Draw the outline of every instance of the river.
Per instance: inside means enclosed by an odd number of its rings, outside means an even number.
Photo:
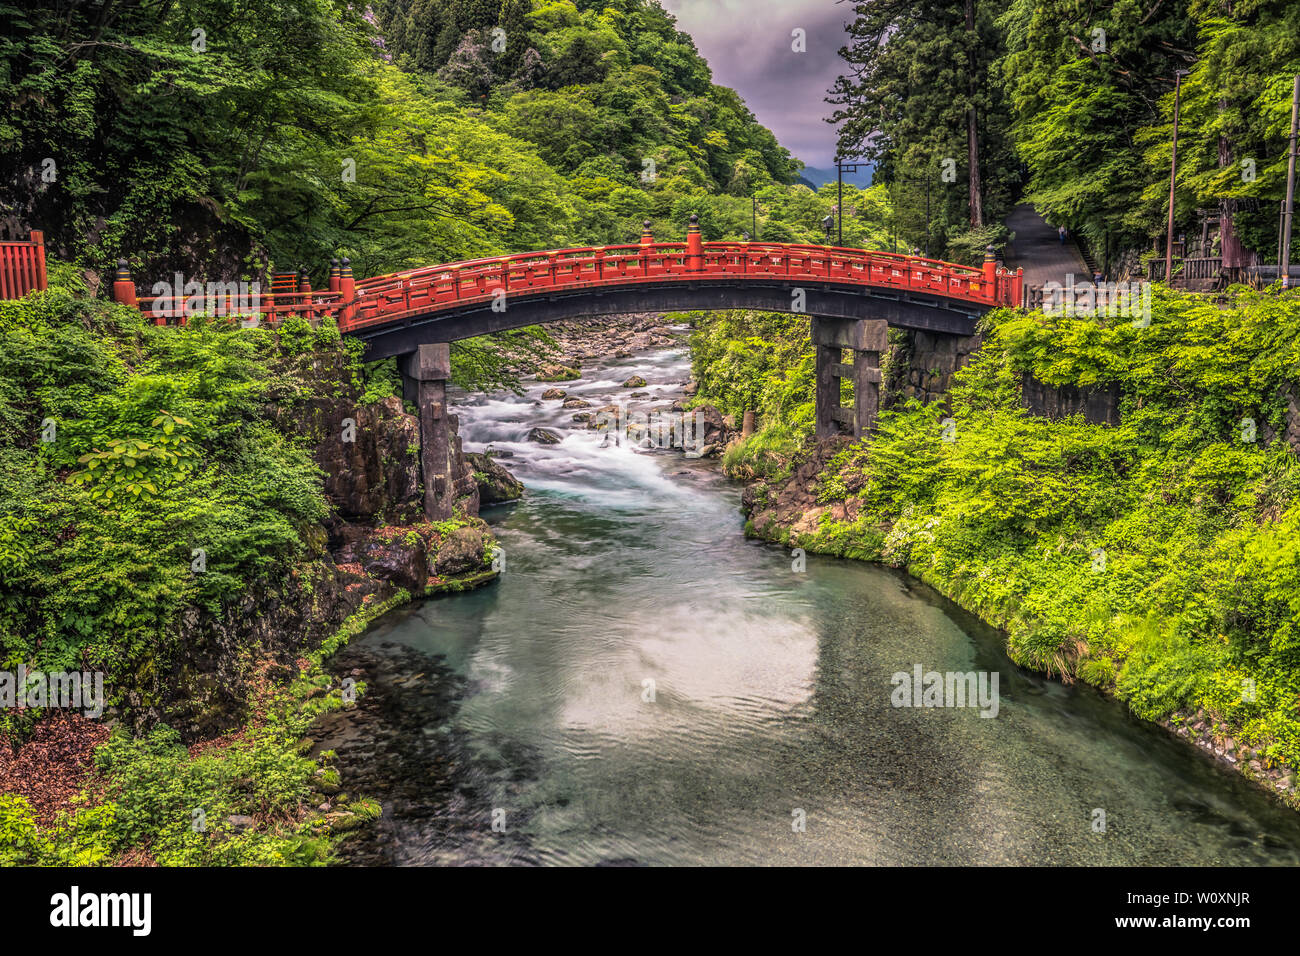
[[[1300,862],[1300,818],[1159,728],[1142,724],[1088,687],[1062,685],[1013,666],[998,634],[901,572],[809,555],[801,572],[787,549],[744,539],[739,485],[723,478],[716,462],[687,460],[677,453],[606,446],[530,382],[526,396],[457,397],[465,449],[513,451],[504,462],[529,488],[522,502],[484,510],[505,552],[501,580],[475,592],[417,603],[387,616],[334,659],[336,673],[355,673],[369,685],[359,707],[321,720],[317,747],[336,749],[345,785],[384,804],[383,818],[344,847],[346,861],[359,864],[506,864],[633,865],[702,864],[1295,864]],[[999,707],[991,719],[974,708],[892,707],[891,675],[923,670],[998,673]],[[619,384],[634,373],[647,378],[654,405],[679,396],[690,366],[685,349],[605,362],[563,388],[599,407],[629,394]],[[523,440],[537,424],[564,432],[563,443],[546,447]]]

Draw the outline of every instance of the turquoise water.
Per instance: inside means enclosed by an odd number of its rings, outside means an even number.
[[[999,637],[924,587],[884,568],[811,556],[800,573],[787,550],[743,539],[738,486],[722,478],[715,463],[688,461],[676,453],[605,447],[553,401],[539,404],[540,385],[521,397],[466,398],[457,407],[467,450],[493,445],[530,490],[523,501],[485,512],[505,551],[506,571],[497,583],[473,593],[428,601],[392,614],[337,657],[334,667],[368,681],[370,691],[355,710],[323,720],[317,746],[337,749],[346,786],[383,802],[384,817],[345,851],[352,862],[415,865],[497,863],[611,865],[710,864],[1294,864],[1300,861],[1300,822],[1242,780],[1084,687],[1067,687],[1021,671],[1007,660]],[[977,709],[891,707],[892,674],[925,670],[998,674],[998,716],[984,719]],[[669,352],[596,368],[563,388],[598,407],[629,393],[617,385],[635,372],[649,380],[652,406],[678,395],[689,370],[685,352]],[[565,431],[561,445],[541,447],[522,440],[535,424]],[[1105,811],[1105,832],[1094,829],[1097,810]]]

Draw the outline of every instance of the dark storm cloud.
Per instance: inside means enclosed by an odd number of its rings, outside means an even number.
[[[664,7],[677,18],[679,29],[690,34],[713,71],[715,83],[737,90],[760,122],[772,130],[784,146],[809,165],[825,167],[834,160],[835,128],[824,121],[833,109],[823,98],[845,65],[837,53],[845,41],[844,23],[852,17],[852,5],[831,0],[661,0]],[[792,51],[792,31],[799,27],[806,31],[806,53]]]

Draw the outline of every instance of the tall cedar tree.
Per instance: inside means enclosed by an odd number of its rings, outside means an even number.
[[[986,5],[970,0],[875,0],[854,4],[855,20],[846,26],[851,42],[839,52],[850,66],[849,74],[838,77],[827,100],[838,107],[830,121],[840,124],[838,151],[841,157],[859,156],[877,163],[885,180],[920,170],[925,178],[933,178],[942,213],[952,223],[964,217],[972,230],[982,227],[1000,214],[1018,173],[1008,154],[999,87],[991,70],[1002,45]],[[960,193],[942,175],[947,160],[954,161]]]

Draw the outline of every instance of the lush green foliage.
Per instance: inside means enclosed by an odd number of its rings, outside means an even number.
[[[1300,466],[1283,436],[1297,439],[1296,385],[1300,378],[1300,298],[1238,290],[1227,309],[1189,295],[1158,295],[1149,328],[1127,320],[1000,312],[989,317],[985,347],[957,377],[951,395],[955,431],[946,442],[941,406],[911,404],[882,414],[878,434],[841,454],[818,480],[821,502],[849,504],[846,521],[822,514],[817,532],[799,537],[800,546],[905,566],[1008,633],[1011,656],[1027,665],[1113,689],[1146,719],[1204,707],[1227,721],[1244,743],[1263,748],[1269,760],[1300,766],[1300,722],[1294,709],[1300,687]],[[1046,383],[1120,388],[1122,425],[1113,427],[1033,417],[1019,403],[1024,373]],[[745,392],[722,377],[731,393]]]
[[[20,662],[39,667],[103,669],[111,702],[144,705],[155,703],[174,662],[180,614],[196,605],[217,614],[255,582],[280,580],[294,563],[314,554],[314,529],[326,514],[319,473],[303,440],[280,430],[267,413],[267,402],[288,405],[306,393],[279,356],[294,349],[291,327],[282,339],[272,332],[199,322],[182,329],[154,327],[129,308],[95,304],[60,287],[24,300],[0,302],[0,401],[6,426],[0,442],[0,662],[10,670]],[[203,551],[203,574],[192,571],[197,551]],[[308,334],[329,340],[330,328]]]
[[[1008,134],[1004,88],[991,74],[1002,40],[993,20],[994,5],[970,0],[873,0],[854,4],[855,17],[848,27],[848,43],[840,52],[851,68],[836,83],[829,100],[840,108],[832,115],[839,123],[839,150],[844,157],[860,156],[877,162],[878,177],[892,184],[901,228],[909,246],[923,247],[927,228],[931,256],[979,261],[989,237],[982,230],[1001,221],[1019,179]]]
[[[1008,3],[885,0],[858,4],[844,56],[852,69],[835,85],[829,100],[840,107],[840,149],[847,155],[862,153],[878,162],[881,175],[895,184],[900,230],[913,247],[923,243],[925,193],[932,193],[931,251],[960,261],[983,247],[972,235],[959,236],[970,216],[969,109],[977,120],[986,223],[997,223],[1011,195],[1024,185],[1025,197],[1049,220],[1090,239],[1099,260],[1114,263],[1120,250],[1141,250],[1162,231],[1167,208],[1176,70],[1190,71],[1182,84],[1176,217],[1178,231],[1194,234],[1198,209],[1227,212],[1237,237],[1266,260],[1277,252],[1277,201],[1282,199],[1293,74],[1300,72],[1300,8],[1288,0],[1078,3],[1074,0],[1014,0]],[[956,177],[945,182],[939,166],[945,158],[956,161]]]
[[[357,276],[523,250],[637,241],[645,219],[660,239],[680,241],[690,214],[698,213],[706,239],[739,239],[745,231],[771,241],[825,242],[821,223],[836,199],[792,184],[798,165],[730,90],[713,85],[708,66],[657,3],[646,0],[422,3],[389,0],[372,15],[340,0],[256,1],[231,7],[223,0],[187,0],[162,7],[126,0],[102,23],[81,7],[11,6],[12,28],[0,48],[0,94],[14,109],[0,124],[0,142],[16,174],[0,198],[47,231],[51,250],[101,272],[125,256],[144,287],[178,268],[188,276],[223,280],[302,266],[320,288],[331,256],[348,256]],[[513,384],[512,368],[547,351],[546,337],[527,332],[456,345],[452,357],[456,381],[479,388]],[[848,190],[844,242],[883,249],[888,239],[888,200],[881,190]],[[147,435],[140,437],[149,467],[169,459]],[[90,463],[92,475],[109,467],[114,451]],[[505,49],[494,49],[496,25],[505,31]]]
[[[305,756],[304,734],[319,715],[343,705],[342,695],[322,669],[321,662],[380,615],[410,598],[400,591],[387,601],[369,606],[344,623],[336,635],[309,656],[306,670],[295,680],[263,699],[245,727],[191,753],[172,729],[163,724],[136,738],[120,726],[95,754],[96,772],[80,806],[60,812],[50,827],[39,827],[25,799],[0,793],[0,865],[104,865],[128,859],[138,863],[141,852],[160,865],[320,865],[332,861],[332,835],[378,816],[377,804],[332,796],[330,812],[323,814],[314,809],[322,794],[336,793],[339,781],[327,751],[314,760]]]

